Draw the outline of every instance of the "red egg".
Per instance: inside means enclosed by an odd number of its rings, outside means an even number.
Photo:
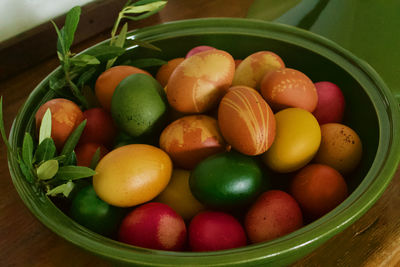
[[[318,103],[316,108],[313,113],[316,118],[320,124],[331,123],[335,122],[339,124],[342,120],[345,108],[345,99],[342,92],[338,86],[330,82],[326,81],[314,83],[316,88],[318,96]]]
[[[270,107],[256,90],[246,86],[235,86],[230,88],[228,93],[224,96],[220,103],[218,110],[218,123],[223,137],[233,148],[242,153],[248,155],[259,155],[267,151],[273,142],[275,135],[275,117]]]
[[[83,114],[84,118],[87,119],[87,122],[84,130],[80,138],[79,143],[93,143],[102,144],[108,147],[113,144],[115,138],[117,133],[117,129],[109,112],[102,108],[94,108],[84,111]]]
[[[245,226],[246,232],[250,240],[254,243],[266,241],[274,239],[299,229],[303,224],[303,218],[301,210],[295,199],[290,195],[283,191],[277,190],[271,190],[262,194],[250,208],[245,217]]]
[[[171,208],[166,204],[155,202],[151,202],[136,208],[124,218],[120,227],[118,236],[119,241],[133,245],[153,249],[178,251],[183,249],[186,241],[186,227],[183,219]]]
[[[217,122],[214,118],[204,115],[194,115],[183,117],[175,121],[166,127],[161,134],[160,139],[160,146],[171,158],[174,163],[184,169],[192,169],[202,160],[214,154],[225,151],[225,142],[220,133]]]
[[[189,226],[189,244],[192,251],[214,251],[235,248],[245,246],[247,243],[245,232],[238,220],[228,213],[212,211],[204,211],[195,216],[192,220]]]
[[[303,73],[297,70],[288,68],[283,68],[272,71],[265,75],[261,83],[261,93],[264,98],[270,105],[274,111],[278,111],[282,109],[291,107],[304,109],[310,112],[314,111],[317,105],[318,99],[318,95],[315,87],[312,81]]]
[[[78,144],[75,149],[76,156],[77,160],[77,165],[79,166],[83,166],[90,167],[93,157],[98,148],[100,148],[100,159],[105,156],[108,152],[107,148],[100,144],[94,143],[81,143],[83,144]]]

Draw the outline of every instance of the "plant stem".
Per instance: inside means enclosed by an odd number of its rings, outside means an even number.
[[[83,96],[78,88],[73,82],[70,77],[68,70],[64,70],[65,72],[65,76],[68,83],[74,95],[80,102],[84,108],[85,109],[87,109],[88,108],[88,104],[86,99]]]
[[[110,46],[114,46],[113,45],[115,41],[116,32],[117,32],[119,25],[123,15],[123,11],[122,10],[119,14],[117,19],[113,27],[111,34]]]

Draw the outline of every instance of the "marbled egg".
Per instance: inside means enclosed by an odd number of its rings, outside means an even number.
[[[258,155],[264,153],[271,145],[275,136],[275,117],[270,107],[258,92],[252,88],[244,86],[237,86],[229,89],[229,91],[223,98],[220,103],[218,110],[218,121],[221,132],[226,141],[236,150],[247,155]]]
[[[183,117],[173,122],[164,129],[160,137],[160,146],[171,158],[174,163],[178,166],[185,169],[192,169],[202,160],[214,154],[225,151],[226,146],[225,142],[220,133],[217,122],[214,118],[204,115],[192,115]]]
[[[282,109],[291,107],[304,109],[310,112],[314,111],[318,102],[318,95],[313,82],[303,73],[297,70],[289,68],[285,68],[269,72],[263,79],[261,83],[261,93],[264,98],[271,106],[274,111],[278,111]]]
[[[195,54],[185,59],[174,71],[170,77],[167,86],[167,97],[171,106],[178,111],[186,113],[202,113],[211,109],[217,106],[220,100],[230,86],[232,82],[235,70],[235,63],[233,57],[228,53],[224,51],[216,49],[212,49]]]
[[[237,67],[233,81],[232,85],[244,85],[259,90],[261,81],[264,76],[268,73],[273,70],[280,69],[285,67],[283,60],[276,54],[272,52],[268,51],[260,51],[250,55],[243,60]]]

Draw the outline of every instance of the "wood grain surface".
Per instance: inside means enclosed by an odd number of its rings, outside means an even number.
[[[111,266],[110,263],[75,246],[61,238],[42,225],[23,204],[12,183],[8,168],[5,147],[1,141],[0,149],[0,266]],[[328,241],[309,255],[297,262],[292,266],[394,266],[400,264],[400,170],[398,170],[389,186],[377,203],[362,217],[344,231]],[[130,24],[130,29],[157,24],[168,21],[190,18],[205,17],[244,17],[252,1],[240,0],[220,0],[210,1],[206,0],[188,1],[170,0],[166,8],[156,15],[142,21]],[[53,57],[45,61],[21,72],[0,82],[0,93],[3,97],[6,130],[9,131],[13,119],[29,94],[41,80],[51,72],[59,64],[57,58]],[[78,52],[92,45],[109,37],[109,29],[74,46],[72,50]]]

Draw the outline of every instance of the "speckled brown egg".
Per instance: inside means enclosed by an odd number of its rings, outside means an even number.
[[[221,50],[214,49],[197,53],[181,62],[171,75],[168,81],[167,88],[167,95],[168,101],[172,107],[178,111],[186,113],[201,113],[209,110],[217,106],[220,100],[230,86],[232,82],[235,70],[235,63],[233,57],[228,53]]]
[[[315,157],[314,162],[328,165],[332,167],[343,174],[347,174],[354,170],[360,162],[362,155],[362,143],[359,136],[354,130],[347,126],[339,123],[328,123],[321,125],[321,143],[318,151]]]
[[[310,112],[314,111],[318,102],[318,96],[314,83],[305,74],[297,70],[289,68],[283,68],[270,72],[266,75],[264,77],[261,83],[261,93],[264,98],[271,106],[274,111],[278,111],[282,109],[291,107],[304,109]]]
[[[236,150],[247,155],[258,155],[264,153],[271,145],[275,136],[275,117],[270,107],[258,92],[254,89],[244,86],[237,86],[231,88],[221,101],[218,110],[218,121],[221,132],[226,141]]]
[[[280,69],[285,67],[283,60],[276,54],[272,52],[268,51],[260,51],[250,55],[237,65],[234,78],[232,84],[233,86],[237,85],[241,85],[248,86],[255,89],[259,90],[262,79],[266,74],[273,70]]]
[[[225,151],[226,146],[225,142],[220,133],[217,122],[214,118],[204,115],[192,115],[183,117],[173,122],[164,129],[160,137],[160,147],[169,154],[173,162],[178,166],[185,169],[192,169],[202,160],[214,154]]]

